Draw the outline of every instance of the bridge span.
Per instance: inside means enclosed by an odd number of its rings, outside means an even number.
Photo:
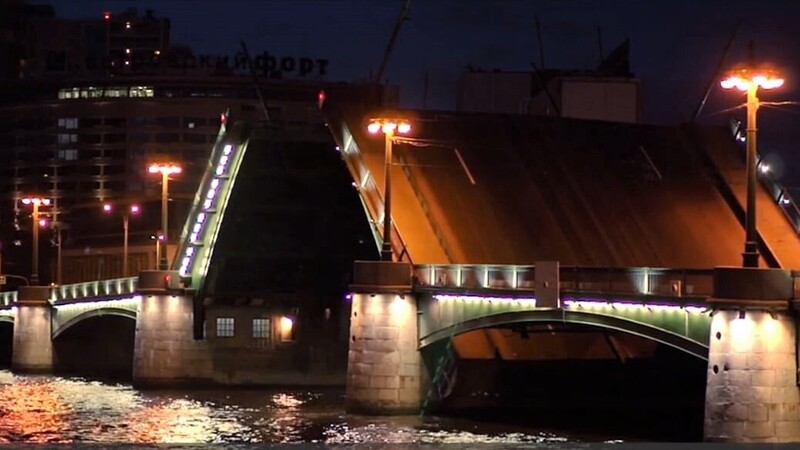
[[[512,331],[504,336],[506,344],[518,337],[530,344],[532,335],[560,331],[553,325],[570,320],[589,327],[622,330],[707,358],[704,435],[712,441],[800,441],[800,418],[793,415],[800,402],[796,373],[797,361],[794,269],[800,268],[799,212],[794,200],[769,174],[760,175],[757,226],[761,269],[740,269],[744,237],[744,150],[726,128],[669,127],[572,120],[560,118],[425,111],[389,111],[333,104],[328,107],[329,124],[372,223],[377,244],[382,244],[382,224],[390,218],[395,261],[364,269],[354,287],[348,384],[350,408],[370,411],[413,410],[447,394],[453,359],[446,354],[507,357],[523,351],[492,340],[499,334],[480,331],[482,326],[496,325]],[[703,290],[687,280],[675,292],[706,295],[699,305],[674,303],[675,298],[661,304],[672,313],[644,301],[651,298],[640,290],[634,306],[602,296],[588,300],[579,289],[572,293],[551,276],[535,282],[535,300],[513,299],[525,283],[513,272],[492,279],[504,285],[490,301],[486,296],[488,270],[464,270],[468,265],[495,264],[539,265],[544,260],[579,267],[685,267],[707,272]],[[391,138],[395,159],[384,163],[384,139],[367,134],[367,122],[380,117],[400,118],[412,124],[411,134]],[[420,376],[415,363],[432,370],[433,390],[421,398],[415,388]],[[428,278],[429,288],[419,286],[416,268],[420,263],[447,265]],[[392,172],[392,218],[385,217],[386,172]],[[424,336],[422,348],[442,355],[418,362],[419,334]],[[465,278],[482,283],[473,297],[461,291]],[[635,330],[624,311],[651,323]],[[596,349],[593,341],[575,339],[572,346]],[[646,354],[645,345],[629,344],[634,354]],[[541,291],[560,287],[543,302]],[[545,359],[548,352],[539,349],[528,354]],[[558,346],[554,341],[539,340],[539,347]],[[542,326],[520,326],[517,322],[542,322]],[[619,344],[605,345],[621,355]],[[601,292],[614,292],[613,282]],[[618,335],[610,341],[625,342]]]
[[[415,265],[411,290],[416,297],[420,318],[416,346],[421,349],[474,330],[492,328],[516,323],[561,322],[604,327],[642,336],[677,348],[700,358],[707,358],[708,328],[710,324],[710,309],[705,302],[711,292],[711,271],[644,268],[561,267],[557,279],[560,305],[550,305],[537,302],[535,284],[535,266],[497,265]],[[131,277],[36,289],[37,294],[47,294],[42,299],[50,309],[49,339],[54,340],[71,328],[84,321],[103,316],[120,316],[136,322],[145,295],[138,288],[139,278]],[[13,291],[0,294],[0,321],[13,325],[20,308],[19,292]],[[23,296],[30,294],[23,289]]]
[[[410,111],[418,134],[398,143],[397,159],[389,167],[404,174],[397,179],[394,217],[383,218],[382,145],[364,133],[363,121],[372,114],[367,110],[330,108],[325,112],[331,132],[361,200],[379,248],[382,221],[392,219],[394,261],[356,263],[351,287],[346,382],[348,410],[385,414],[426,411],[444,401],[453,390],[458,360],[642,359],[667,346],[706,364],[705,433],[710,440],[800,440],[795,305],[799,241],[785,200],[766,206],[768,225],[759,226],[763,269],[738,269],[743,233],[737,160],[728,142],[716,132],[540,118]],[[247,171],[247,156],[275,137],[275,129],[244,121],[224,121],[184,228],[176,259],[168,271],[144,271],[138,277],[55,287],[30,286],[1,296],[0,327],[13,326],[12,368],[17,371],[50,371],[58,357],[58,342],[98,318],[118,318],[131,328],[129,368],[137,385],[287,383],[286,372],[263,373],[273,361],[266,359],[250,373],[225,373],[225,361],[259,347],[267,336],[272,346],[292,346],[296,310],[275,302],[274,314],[255,313],[242,319],[206,314],[217,275],[239,266],[220,264],[217,241],[227,223],[234,236],[243,219],[231,222],[228,208]],[[100,340],[80,332],[81,345],[100,345]],[[784,191],[776,198],[765,180],[764,192],[774,199],[786,199]],[[225,307],[252,306],[246,298]],[[709,141],[693,137],[693,133],[716,136]],[[330,383],[330,379],[307,377],[306,381]]]

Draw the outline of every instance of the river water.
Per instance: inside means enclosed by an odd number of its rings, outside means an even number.
[[[143,391],[134,389],[130,385],[51,376],[21,376],[0,370],[0,442],[60,443],[81,442],[126,443],[250,443],[261,442],[284,443],[403,443],[429,444],[449,443],[546,444],[609,441],[490,422],[441,417],[376,417],[352,415],[343,411],[343,390],[275,390],[235,389],[181,391]]]

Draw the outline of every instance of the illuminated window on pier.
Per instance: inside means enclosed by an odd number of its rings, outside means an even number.
[[[284,316],[280,318],[280,326],[279,333],[281,342],[292,342],[295,340],[294,329],[294,320],[290,317]]]
[[[252,320],[252,337],[260,339],[269,339],[270,335],[270,320],[266,318],[256,318]]]
[[[234,318],[228,317],[218,317],[216,320],[216,337],[234,337],[235,326],[234,325]]]

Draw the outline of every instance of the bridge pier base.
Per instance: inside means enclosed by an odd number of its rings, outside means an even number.
[[[790,310],[789,300],[793,295],[793,283],[790,271],[774,269],[738,268],[716,268],[714,272],[714,291],[709,303],[715,308],[710,331],[705,412],[704,433],[706,441],[741,442],[800,442],[800,390],[797,378],[797,320]]]
[[[11,370],[16,373],[51,373],[53,369],[52,326],[52,307],[49,301],[50,293],[50,288],[46,286],[21,286],[19,290],[17,305],[17,311],[14,322],[12,361]]]
[[[194,341],[193,326],[193,298],[180,292],[178,272],[168,271],[143,271],[139,277],[138,289],[142,297],[137,317],[134,345],[133,384],[137,387],[162,387],[184,385],[197,386],[211,383],[210,361],[206,341]]]
[[[415,298],[411,294],[411,268],[409,264],[386,262],[356,262],[354,277],[349,345],[345,403],[348,412],[382,415],[401,414],[415,414],[420,411],[422,398],[422,360],[417,348],[417,307]]]

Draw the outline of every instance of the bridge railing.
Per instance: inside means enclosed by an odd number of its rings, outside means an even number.
[[[773,199],[779,206],[792,226],[796,233],[800,234],[800,207],[794,200],[786,187],[770,174],[769,166],[766,166],[766,171],[759,174],[759,179],[764,187]],[[742,161],[746,161],[746,142],[746,138],[743,133],[743,126],[741,121],[732,118],[731,123],[731,129],[732,135],[735,141],[740,144],[739,148],[741,149],[739,155]],[[756,158],[759,165],[766,164],[761,154],[757,151]]]
[[[110,297],[136,293],[138,277],[121,278],[94,281],[58,286],[54,287],[51,293],[51,302],[54,303],[84,299],[85,298]]]
[[[779,206],[792,226],[795,232],[800,234],[800,209],[786,188],[775,180],[767,176],[761,176],[761,182]]]
[[[559,270],[560,290],[568,292],[596,292],[635,295],[661,295],[673,297],[692,296],[710,296],[712,292],[712,269],[674,269],[639,267],[627,268],[581,267],[571,266],[561,266]],[[469,289],[490,289],[534,291],[536,278],[534,265],[415,265],[413,269],[415,286]]]
[[[50,298],[51,303],[69,302],[83,299],[103,297],[111,297],[135,294],[139,277],[128,277],[122,278],[93,281],[51,287]],[[1,306],[11,306],[18,300],[18,291],[7,291],[0,293],[0,298]]]
[[[8,306],[14,304],[17,300],[18,295],[18,291],[6,291],[0,293],[0,306]]]

